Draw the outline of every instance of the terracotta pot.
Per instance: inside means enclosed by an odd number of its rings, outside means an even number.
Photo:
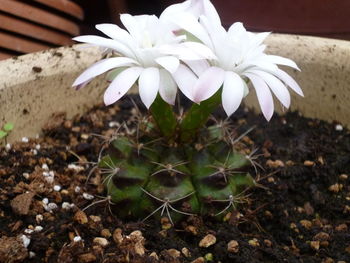
[[[36,0],[29,3],[20,1],[8,0],[0,0],[0,54],[0,59],[14,55],[33,52],[61,45],[68,45],[73,43],[71,37],[79,34],[79,30],[78,21],[83,19],[83,11],[78,5],[68,0]]]
[[[53,113],[62,111],[67,112],[69,116],[82,112],[96,103],[102,103],[102,94],[108,82],[100,78],[95,80],[85,88],[78,92],[71,88],[74,79],[87,67],[102,57],[98,49],[82,49],[78,44],[70,48],[61,48],[22,56],[17,59],[10,59],[0,62],[0,126],[7,122],[15,123],[15,128],[9,139],[11,141],[26,136],[35,136]],[[296,61],[302,70],[301,72],[289,71],[302,87],[306,97],[292,96],[292,110],[298,110],[307,117],[314,117],[330,121],[337,120],[350,127],[350,110],[348,106],[350,99],[350,42],[346,41],[300,36],[273,34],[267,38],[268,52],[288,57]],[[250,106],[257,108],[257,101],[253,90],[246,103]]]

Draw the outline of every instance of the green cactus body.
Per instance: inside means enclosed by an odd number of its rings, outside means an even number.
[[[229,135],[231,131],[226,130],[219,124],[203,127],[211,112],[219,102],[218,93],[212,98],[199,105],[194,105],[184,116],[182,120],[171,111],[171,107],[158,96],[151,108],[152,118],[143,118],[136,124],[137,130],[131,135],[127,132],[122,132],[110,143],[107,154],[99,163],[110,200],[118,206],[117,213],[120,218],[141,218],[146,219],[152,216],[162,217],[167,216],[172,223],[185,215],[199,214],[206,215],[224,215],[224,213],[236,208],[236,204],[241,202],[245,190],[254,185],[254,180],[246,171],[250,164],[248,157],[235,150],[235,143]]]

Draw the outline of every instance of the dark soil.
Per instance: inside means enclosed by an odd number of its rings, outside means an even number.
[[[103,139],[92,134],[111,135],[119,123],[129,119],[136,111],[128,98],[113,107],[96,107],[84,115],[67,121],[64,114],[57,114],[43,129],[44,137],[14,144],[0,149],[0,262],[221,262],[299,262],[350,263],[350,132],[337,124],[304,118],[295,113],[288,113],[282,117],[275,115],[270,123],[248,111],[242,110],[233,116],[232,120],[240,133],[255,125],[255,129],[242,140],[252,149],[259,147],[258,162],[262,167],[255,176],[259,186],[250,191],[249,202],[236,211],[229,212],[223,221],[208,217],[188,217],[174,226],[170,225],[164,217],[161,221],[150,219],[143,223],[139,221],[124,222],[111,213],[123,208],[114,206],[105,198],[100,174],[94,171],[88,181],[88,175],[94,164],[89,163],[97,160]]]

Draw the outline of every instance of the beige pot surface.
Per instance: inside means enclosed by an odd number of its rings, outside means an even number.
[[[11,141],[16,140],[24,136],[33,137],[40,133],[40,130],[54,112],[67,112],[68,117],[82,113],[95,104],[102,102],[102,95],[107,83],[101,78],[95,80],[85,88],[79,91],[72,90],[71,85],[76,77],[86,68],[101,57],[100,51],[96,48],[83,48],[80,44],[72,47],[66,47],[25,55],[14,59],[10,59],[0,62],[0,126],[7,122],[15,123],[15,128],[8,139]],[[345,125],[350,126],[350,42],[346,41],[301,36],[273,34],[267,39],[268,52],[290,58],[297,62],[302,72],[287,70],[301,86],[305,94],[305,98],[292,95],[292,110],[299,110],[304,116],[317,118],[329,121],[338,121]],[[246,100],[246,105],[257,108],[256,92],[252,91]],[[276,101],[276,110],[282,109]]]

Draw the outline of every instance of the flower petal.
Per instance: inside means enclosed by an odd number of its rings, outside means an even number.
[[[174,105],[175,103],[176,96],[177,92],[177,86],[173,78],[170,74],[170,73],[163,69],[161,69],[159,70],[160,74],[160,80],[159,91],[160,95],[164,101],[165,101],[169,104]]]
[[[222,97],[222,104],[225,111],[228,116],[232,115],[237,109],[241,103],[244,93],[245,85],[244,87],[244,82],[241,77],[237,74],[236,73],[227,71],[226,73],[225,71],[225,78],[223,86]]]
[[[192,71],[198,76],[199,76],[210,67],[210,65],[208,61],[203,59],[204,60],[183,60],[183,62],[187,64]]]
[[[262,71],[256,70],[250,70],[249,72],[257,75],[261,77],[267,84],[276,96],[279,101],[285,106],[283,107],[289,108],[291,99],[288,90],[282,82],[274,76],[268,73]]]
[[[138,82],[139,84],[139,94],[142,101],[148,110],[155,99],[159,90],[160,77],[159,73],[159,69],[154,67],[151,67],[144,69],[141,74]]]
[[[87,81],[92,79],[97,76],[106,72],[114,68],[126,66],[136,65],[139,63],[138,62],[132,59],[124,57],[113,57],[115,58],[110,58],[101,60],[97,62],[91,66],[80,75],[75,81],[72,86],[77,86]]]
[[[194,42],[190,41],[192,42],[185,42],[181,44],[181,45],[186,47],[203,59],[217,59],[216,55],[213,53],[211,49],[204,45],[200,43]],[[187,59],[184,55],[183,57],[180,53],[180,59]]]
[[[125,30],[121,28],[117,25],[108,23],[103,23],[105,24],[98,24],[94,27],[97,27],[95,28],[102,32],[109,37],[115,40],[117,40],[130,47],[130,48],[134,48],[135,47],[135,43],[132,38],[130,34]]]
[[[177,71],[176,72],[172,74],[175,81],[182,93],[188,98],[193,101],[193,89],[198,78],[196,76],[189,68],[182,64],[180,64]]]
[[[140,75],[143,70],[143,68],[139,67],[132,67],[125,70],[118,75],[112,82],[107,89],[104,94],[104,102],[107,106],[112,104],[120,99],[132,86]]]
[[[267,55],[267,56],[263,58],[267,60],[266,61],[280,65],[283,65],[291,67],[300,71],[300,69],[294,61],[290,59],[279,56],[271,55]]]
[[[295,80],[289,75],[285,72],[279,69],[277,71],[271,72],[273,74],[280,79],[293,90],[299,95],[303,97],[304,97],[303,91],[302,90]]]
[[[223,69],[216,67],[209,67],[204,73],[200,75],[198,80],[195,85],[194,90],[193,101],[197,103],[198,103],[205,100],[209,98],[216,93],[221,86],[224,80],[225,75],[225,71]]]
[[[272,116],[274,111],[274,107],[272,95],[267,85],[264,81],[263,79],[256,75],[249,73],[245,73],[245,74],[251,81],[253,85],[256,92],[259,104],[264,116],[268,122],[270,120]]]
[[[154,60],[160,65],[171,73],[173,73],[177,70],[180,63],[178,58],[177,58],[173,56],[165,56],[163,57],[158,57],[158,58]]]
[[[130,48],[123,44],[115,40],[109,39],[102,37],[91,35],[86,35],[84,36],[80,36],[73,38],[73,40],[99,46],[112,49],[119,53],[120,53],[128,57],[135,58],[133,53]]]

